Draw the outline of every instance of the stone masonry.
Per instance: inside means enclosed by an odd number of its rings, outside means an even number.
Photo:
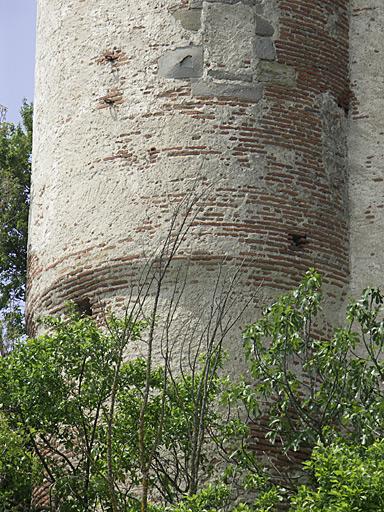
[[[381,56],[384,51],[384,41],[380,34],[384,23],[384,3],[380,0],[356,0],[352,3],[351,18],[350,58],[351,66],[351,110],[349,120],[348,140],[349,162],[349,198],[351,295],[358,296],[363,288],[369,286],[383,286],[384,249],[384,118],[382,114],[384,83],[384,74]]]
[[[167,235],[174,208],[193,191],[210,190],[199,203],[200,208],[177,259],[178,267],[190,266],[192,270],[180,316],[197,314],[197,306],[212,293],[217,268],[222,264],[242,270],[237,284],[239,295],[247,297],[260,287],[267,298],[294,287],[308,268],[314,266],[323,274],[328,300],[324,313],[326,323],[337,324],[348,296],[359,294],[365,285],[383,286],[384,250],[384,173],[383,169],[384,125],[382,114],[384,40],[378,36],[384,24],[383,0],[113,0],[39,0],[31,217],[30,222],[27,324],[32,334],[40,315],[61,312],[66,301],[71,299],[86,305],[88,313],[97,315],[104,306],[123,307],[149,256]],[[240,324],[232,347],[232,371],[242,368]],[[260,426],[256,425],[254,435],[260,451]]]
[[[295,286],[309,266],[316,266],[324,276],[329,296],[328,321],[335,321],[350,287],[350,260],[357,276],[361,259],[350,254],[350,246],[358,253],[360,236],[371,237],[382,228],[383,218],[374,225],[379,199],[355,206],[349,217],[348,172],[351,166],[355,175],[349,191],[358,198],[360,181],[376,195],[376,185],[362,177],[361,166],[372,153],[371,165],[377,165],[377,147],[369,150],[359,137],[358,121],[360,78],[369,74],[368,58],[379,66],[379,56],[366,57],[358,37],[366,44],[367,33],[358,29],[372,13],[367,9],[373,3],[380,12],[379,0],[357,0],[352,19],[356,56],[365,62],[351,65],[357,92],[350,93],[350,1],[346,0],[114,0],[39,0],[32,205],[30,224],[27,320],[31,333],[39,315],[60,312],[66,300],[87,300],[94,312],[104,304],[122,305],[147,255],[165,235],[174,206],[193,189],[211,189],[190,232],[187,247],[179,259],[192,262],[194,277],[189,296],[204,296],[211,288],[213,271],[223,259],[233,266],[242,265],[241,289],[246,295],[260,285],[269,296]],[[368,206],[374,209],[374,218],[363,224]],[[348,165],[348,136],[354,163]],[[192,314],[195,300],[185,306]],[[374,39],[376,20],[369,31]],[[377,118],[377,109],[369,107]]]

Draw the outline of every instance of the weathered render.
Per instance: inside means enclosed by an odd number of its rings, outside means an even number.
[[[384,23],[384,3],[380,0],[354,0],[351,15],[351,79],[352,99],[349,138],[349,155],[350,243],[351,267],[351,293],[357,297],[365,286],[384,286],[384,167],[384,120],[383,113],[384,79],[383,65],[384,41],[382,34]]]
[[[223,259],[233,266],[242,266],[239,288],[248,296],[260,285],[270,295],[294,286],[308,267],[315,266],[323,273],[330,297],[328,321],[337,319],[339,306],[347,293],[349,281],[347,120],[349,109],[349,0],[340,0],[92,0],[39,0],[32,203],[30,225],[29,260],[28,323],[32,330],[40,314],[59,312],[67,299],[88,300],[94,312],[106,304],[122,305],[147,256],[166,234],[174,206],[192,190],[209,189],[178,261],[191,261],[194,276],[188,292],[193,299],[184,306],[192,312],[197,298],[210,293],[214,271]]]
[[[27,322],[32,333],[40,315],[60,312],[70,298],[86,306],[87,312],[98,315],[107,305],[120,310],[142,275],[146,262],[166,238],[175,207],[192,193],[205,192],[198,203],[198,213],[179,252],[166,288],[172,289],[181,269],[189,267],[189,281],[175,321],[181,325],[210,299],[219,267],[224,266],[241,269],[236,284],[239,302],[261,288],[264,298],[295,286],[308,267],[316,267],[324,276],[328,301],[324,313],[325,324],[336,323],[349,295],[359,295],[364,285],[383,285],[384,248],[384,172],[382,167],[384,135],[382,112],[384,42],[380,36],[384,23],[383,0],[113,0],[39,0],[31,219],[30,223]],[[238,371],[241,337],[236,334],[232,340],[231,370]],[[253,434],[258,441],[263,439],[256,424]]]

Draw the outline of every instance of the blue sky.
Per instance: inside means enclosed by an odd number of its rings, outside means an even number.
[[[23,98],[33,101],[34,77],[35,31],[36,0],[0,0],[0,104],[8,106],[7,121],[19,122],[19,111]]]

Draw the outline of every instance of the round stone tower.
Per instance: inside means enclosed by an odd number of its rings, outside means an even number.
[[[345,121],[349,106],[349,43],[348,0],[113,0],[39,0],[32,201],[30,224],[27,318],[31,330],[40,314],[59,312],[68,299],[87,300],[91,309],[100,304],[123,304],[147,254],[166,236],[174,206],[192,191],[210,190],[199,203],[199,212],[189,232],[187,246],[177,258],[192,261],[194,278],[189,285],[193,296],[210,292],[213,271],[223,259],[232,265],[241,265],[241,289],[246,295],[261,285],[269,295],[295,286],[308,267],[314,266],[323,273],[331,298],[334,318],[348,281],[347,164]]]

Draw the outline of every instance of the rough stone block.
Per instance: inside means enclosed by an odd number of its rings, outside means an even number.
[[[181,79],[198,78],[202,76],[203,70],[203,48],[200,46],[190,46],[186,47],[180,48],[166,52],[159,60],[159,74],[166,78]]]
[[[220,84],[208,81],[199,81],[192,84],[192,93],[194,96],[224,98],[230,97],[239,99],[240,100],[254,103],[258,102],[262,98],[263,90],[263,86],[261,85],[250,86],[231,84]]]
[[[243,73],[232,73],[224,71],[224,70],[217,69],[215,70],[209,70],[208,75],[211,76],[216,79],[221,80],[235,81],[252,82],[253,78],[252,75]]]
[[[272,39],[264,37],[257,37],[255,44],[255,51],[256,55],[259,59],[266,60],[276,60],[276,52],[274,44]]]
[[[175,18],[179,21],[184,29],[192,31],[198,31],[201,27],[201,8],[192,8],[190,9],[182,8],[177,10],[172,13]]]
[[[256,34],[259,36],[267,37],[271,37],[274,33],[275,32],[274,28],[270,22],[264,18],[258,15],[256,17]]]
[[[267,83],[275,83],[289,86],[294,87],[296,84],[296,73],[295,69],[289,66],[275,62],[262,61],[258,63],[256,71],[256,77],[259,82]]]
[[[210,63],[212,69],[224,69],[227,73],[237,74],[246,72],[254,57],[255,19],[254,7],[238,2],[233,4],[213,3],[204,2],[203,14],[204,26],[204,37],[206,53],[206,61]]]

